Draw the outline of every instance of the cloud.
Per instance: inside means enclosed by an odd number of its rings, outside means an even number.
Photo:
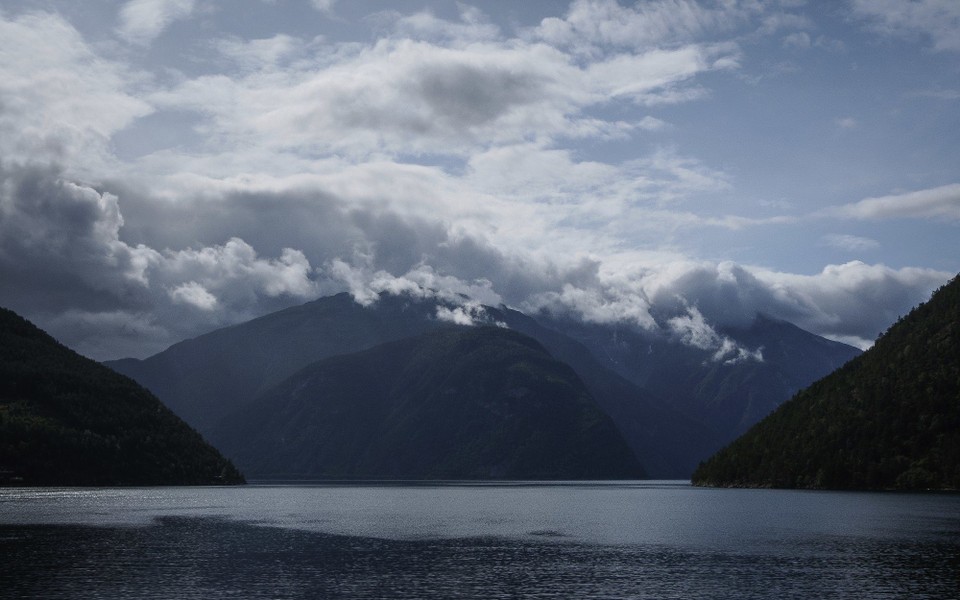
[[[184,334],[196,334],[198,329],[253,317],[275,300],[282,305],[319,295],[314,271],[302,252],[285,247],[276,259],[260,258],[251,245],[235,237],[224,244],[179,250],[159,249],[143,244],[129,243],[120,238],[124,223],[118,196],[67,180],[61,172],[49,167],[13,166],[0,168],[0,281],[0,304],[24,311],[58,328],[76,325],[76,329],[55,331],[68,343],[85,351],[106,348],[106,342],[86,339],[90,323],[116,324],[124,320],[149,324],[134,329],[151,338],[140,340],[145,349],[160,350],[159,345]],[[120,347],[129,347],[130,332],[120,332]],[[55,316],[69,313],[70,318]]]
[[[851,117],[842,117],[835,120],[837,126],[843,129],[853,129],[858,126],[858,122],[855,118]]]
[[[375,270],[371,265],[373,257],[361,257],[367,264],[355,265],[338,258],[330,261],[325,270],[329,276],[346,284],[350,293],[359,304],[369,306],[375,303],[382,292],[394,295],[407,295],[421,299],[433,298],[468,309],[466,314],[474,313],[481,303],[495,306],[502,303],[502,297],[492,289],[492,283],[485,279],[467,281],[452,275],[442,275],[437,273],[434,268],[428,265],[419,265],[400,275],[396,275],[384,270]]]
[[[127,305],[136,304],[140,292],[146,284],[148,270],[159,258],[159,254],[144,246],[130,246],[119,239],[119,231],[123,223],[116,196],[65,180],[53,169],[45,167],[0,166],[0,261],[6,294],[15,297],[28,290],[38,294],[37,302],[67,307],[71,304],[95,308],[113,301]]]
[[[721,328],[747,326],[759,314],[791,322],[809,331],[866,348],[891,323],[928,297],[931,292],[954,274],[928,269],[910,268],[894,269],[881,265],[869,265],[858,261],[826,267],[816,275],[798,275],[745,266],[730,262],[717,263],[682,260],[665,261],[659,260],[627,272],[598,269],[595,280],[587,285],[565,285],[563,291],[533,295],[524,307],[528,310],[568,311],[574,316],[593,322],[623,322],[654,330],[666,328],[680,334],[688,343],[705,345],[709,341],[711,349],[730,351],[727,359],[741,355],[719,337],[713,337],[710,332]]]
[[[948,184],[940,187],[893,195],[864,199],[854,203],[827,208],[819,213],[820,216],[826,216],[866,220],[900,218],[920,218],[953,221],[960,221],[960,184]]]
[[[148,45],[166,29],[172,22],[189,17],[194,11],[196,0],[130,0],[121,8],[119,16],[118,34],[128,42],[140,45]]]
[[[65,163],[77,172],[99,171],[114,161],[109,146],[112,135],[153,110],[148,103],[128,92],[126,88],[141,77],[123,65],[105,59],[96,54],[75,29],[60,16],[41,12],[27,13],[9,21],[0,11],[0,106],[0,158],[6,163]]]
[[[575,70],[564,62],[563,57],[549,51],[531,52],[492,47],[469,52],[406,40],[382,43],[327,68],[289,72],[281,76],[265,78],[258,75],[233,80],[218,76],[200,77],[154,97],[157,102],[169,108],[200,111],[213,117],[209,124],[218,135],[234,143],[252,136],[276,148],[367,154],[374,152],[437,152],[457,154],[475,144],[519,138],[541,126],[546,133],[566,129],[568,104],[556,75],[575,76]]]
[[[682,343],[704,350],[713,351],[711,359],[715,362],[722,362],[726,364],[735,364],[740,362],[749,361],[763,362],[762,349],[750,350],[739,345],[733,340],[727,336],[717,333],[715,329],[707,323],[700,311],[694,307],[687,307],[686,314],[668,319],[667,326],[675,335],[679,336]]]
[[[783,37],[782,44],[785,48],[793,48],[802,50],[807,49],[811,46],[811,39],[809,34],[801,31],[802,32],[793,32]]]
[[[695,39],[707,33],[728,28],[742,19],[748,13],[734,2],[720,3],[714,8],[701,3],[685,0],[662,0],[642,3],[632,7],[624,6],[614,0],[578,0],[572,3],[566,15],[561,18],[552,17],[543,20],[533,32],[535,37],[557,46],[569,47],[582,54],[598,53],[600,47],[616,47],[628,49],[640,49],[673,44],[680,40]]]
[[[757,270],[756,277],[767,290],[771,315],[790,321],[810,331],[866,348],[892,323],[918,304],[927,300],[932,292],[956,274],[930,269],[906,267],[898,269],[855,261],[839,265],[828,265],[820,273],[808,276]]]
[[[165,109],[195,112],[204,116],[203,131],[230,147],[254,140],[276,151],[345,154],[356,159],[382,153],[398,156],[424,153],[458,157],[493,144],[607,137],[658,127],[659,121],[644,118],[636,123],[611,121],[584,114],[591,109],[619,101],[656,105],[693,101],[704,94],[692,81],[700,73],[736,67],[736,48],[728,44],[694,45],[614,53],[583,61],[550,45],[517,39],[503,40],[496,29],[466,7],[459,23],[446,22],[426,13],[403,17],[396,15],[388,27],[388,35],[371,45],[347,44],[323,47],[287,36],[242,43],[232,40],[220,41],[217,47],[249,69],[239,76],[203,75],[150,95],[151,102]],[[302,57],[279,72],[271,66],[287,55]]]
[[[180,285],[170,290],[169,295],[174,302],[188,304],[196,307],[202,310],[212,310],[217,308],[218,303],[216,297],[207,290],[204,286],[197,282],[193,281]]]
[[[928,98],[949,101],[960,100],[960,89],[950,89],[935,88],[916,91],[909,94],[910,96]]]
[[[264,295],[269,297],[288,296],[299,298],[310,298],[318,292],[311,276],[313,270],[309,262],[301,251],[285,247],[279,258],[266,260],[259,257],[253,247],[242,239],[232,238],[222,245],[206,247],[196,250],[190,248],[176,251],[166,250],[157,269],[159,281],[189,281],[183,285],[178,285],[172,297],[207,310],[211,301],[217,300],[208,290],[218,291],[218,296],[236,305],[253,304],[257,295]]]
[[[506,328],[506,324],[500,321],[496,321],[491,318],[482,305],[474,301],[465,303],[459,306],[451,307],[441,305],[436,307],[436,318],[441,321],[445,321],[464,326],[491,325]]]
[[[224,56],[234,61],[244,69],[250,71],[274,68],[290,57],[301,54],[304,50],[312,45],[323,40],[315,37],[311,44],[306,44],[300,39],[284,34],[278,34],[269,38],[246,40],[233,37],[215,41],[214,46]]]
[[[486,16],[477,8],[459,3],[460,20],[454,22],[436,17],[433,12],[427,10],[404,16],[398,12],[380,13],[380,20],[392,27],[396,36],[421,40],[429,40],[437,42],[450,42],[461,47],[480,41],[492,41],[501,37],[501,31],[499,27],[488,20]]]
[[[933,43],[933,48],[938,51],[960,51],[960,4],[952,0],[853,0],[852,5],[853,13],[867,21],[872,29],[883,34],[902,36],[921,35],[930,39]]]
[[[133,348],[133,339],[142,335],[138,355],[157,350],[173,341],[336,291],[349,290],[360,303],[370,304],[383,292],[442,299],[449,309],[437,318],[465,321],[479,316],[471,306],[508,304],[528,311],[564,311],[590,322],[619,323],[671,332],[691,344],[708,345],[717,360],[757,360],[756,349],[739,348],[719,332],[725,327],[748,324],[759,313],[793,322],[816,333],[868,346],[879,333],[952,275],[925,269],[896,269],[857,262],[827,267],[820,275],[800,276],[732,263],[697,262],[675,255],[630,253],[589,256],[581,252],[557,253],[491,243],[481,233],[462,229],[460,224],[407,216],[381,204],[362,204],[296,189],[258,194],[231,192],[183,205],[182,231],[140,232],[141,242],[126,241],[126,220],[119,210],[125,198],[68,181],[59,171],[11,166],[2,172],[0,207],[0,304],[26,310],[72,346],[106,359],[118,356],[109,352],[108,336],[115,336],[117,348]],[[243,231],[221,244],[175,245],[178,233],[190,238],[202,232],[190,225],[189,214],[209,228],[203,238]],[[297,221],[271,219],[269,208],[301,214]],[[105,325],[98,337],[91,333],[94,322]],[[130,196],[130,208],[136,214],[136,196]]]
[[[823,245],[853,252],[860,252],[872,250],[880,247],[880,243],[873,239],[846,234],[827,234],[820,239]]]
[[[790,320],[814,332],[863,344],[950,276],[938,271],[848,263],[806,277],[734,262],[692,260],[683,239],[799,222],[772,209],[760,216],[726,213],[738,194],[735,162],[706,162],[671,144],[667,136],[685,128],[683,103],[709,99],[714,79],[740,66],[753,39],[743,28],[789,37],[810,22],[762,3],[661,0],[634,4],[595,0],[574,2],[562,16],[511,30],[466,5],[449,21],[430,12],[380,14],[376,41],[344,42],[282,34],[247,41],[218,31],[188,67],[140,72],[122,63],[161,53],[101,42],[92,46],[62,18],[42,12],[0,18],[0,80],[0,302],[26,312],[68,344],[99,358],[150,354],[170,343],[329,293],[349,290],[360,303],[373,303],[382,292],[443,299],[438,319],[476,323],[480,303],[566,312],[587,320],[661,330],[710,350],[717,360],[757,360],[756,349],[737,348],[723,328],[748,323],[758,313]],[[834,207],[819,216],[866,219],[911,216],[956,220],[956,185]],[[199,3],[130,2],[122,7],[119,31],[133,43],[147,44],[173,23],[198,11]],[[113,152],[122,135],[136,135],[149,114],[192,134],[123,162]],[[871,240],[837,235],[822,242],[864,252]],[[329,14],[332,1],[313,4]]]
[[[310,4],[317,10],[323,13],[332,14],[334,6],[338,0],[310,0]]]

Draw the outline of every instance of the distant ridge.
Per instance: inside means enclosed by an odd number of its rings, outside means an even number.
[[[851,489],[960,489],[960,276],[936,291],[928,302],[919,306],[892,326],[872,348],[837,371],[807,388],[726,448],[701,465],[693,475],[695,485],[710,486]]]
[[[492,326],[462,327],[445,326],[426,334],[383,344],[362,352],[323,359],[303,369],[228,418],[210,437],[252,477],[276,477],[346,479],[638,479],[646,474],[608,416],[604,414],[571,368],[553,359],[537,341],[516,332]]]
[[[195,431],[174,414],[149,392],[131,380],[68,349],[26,320],[9,310],[0,308],[0,484],[33,485],[178,485],[243,483],[243,476]]]
[[[760,317],[741,329],[722,332],[753,350],[762,349],[763,359],[729,363],[713,359],[715,351],[687,345],[667,331],[644,331],[628,324],[588,324],[540,313],[535,318],[506,307],[477,306],[471,313],[472,326],[502,324],[539,342],[553,358],[571,367],[601,409],[609,416],[651,478],[687,479],[699,463],[804,387],[860,353],[857,349],[808,333],[788,323]],[[216,445],[222,423],[301,369],[322,360],[352,354],[454,325],[440,317],[464,309],[457,303],[433,297],[383,293],[369,306],[360,305],[347,293],[319,299],[182,341],[151,357],[106,362],[108,366],[138,381]]]
[[[644,390],[649,396],[660,399],[673,410],[708,427],[718,442],[698,458],[699,462],[740,435],[803,388],[826,375],[861,353],[858,349],[810,333],[790,323],[759,314],[749,324],[717,330],[738,345],[763,355],[761,360],[743,360],[732,363],[713,358],[714,349],[704,349],[683,343],[662,331],[650,331],[624,325],[587,323],[542,315],[535,317],[545,326],[561,332],[585,345],[604,366]],[[695,462],[685,476],[692,472]]]
[[[374,307],[365,307],[355,302],[348,293],[340,293],[266,315],[177,343],[157,354],[143,360],[127,359],[105,362],[107,366],[134,379],[149,389],[177,414],[204,434],[213,428],[226,416],[307,365],[324,358],[364,350],[379,344],[421,334],[442,324],[434,318],[434,303],[414,302],[407,297],[383,295]]]

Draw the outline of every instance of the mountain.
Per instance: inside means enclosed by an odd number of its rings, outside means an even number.
[[[539,343],[517,332],[497,327],[447,327],[419,336],[383,344],[366,351],[327,358],[302,369],[225,420],[211,435],[221,449],[252,476],[280,476],[300,478],[452,479],[619,479],[645,476],[635,456],[571,368],[551,357]]]
[[[447,324],[436,316],[443,302],[384,294],[372,306],[362,307],[346,293],[324,298],[175,344],[165,351],[143,360],[126,359],[105,364],[143,384],[191,424],[210,437],[224,418],[308,364],[334,356],[350,354],[382,344],[426,333]],[[559,332],[540,326],[532,318],[510,309],[485,307],[487,323],[500,322],[539,341],[555,357],[571,366],[606,413],[613,417],[623,436],[653,478],[687,478],[699,462],[723,444],[711,429],[679,414],[600,364],[585,346]]]
[[[860,354],[858,349],[811,334],[790,323],[759,315],[746,327],[721,329],[717,334],[748,353],[740,356],[731,352],[729,358],[718,359],[715,348],[698,348],[668,333],[669,326],[650,331],[636,327],[589,323],[543,314],[535,316],[540,323],[584,344],[603,365],[655,397],[661,398],[670,408],[709,428],[716,444],[701,456],[708,456],[737,437],[800,390]]]
[[[129,379],[62,346],[51,337],[12,311],[0,308],[0,481],[31,485],[167,485],[242,483],[243,479],[239,472],[198,434],[165,407],[157,398]]]
[[[505,307],[484,307],[482,323],[499,322],[540,342],[552,356],[572,367],[597,403],[610,417],[652,478],[687,478],[701,462],[797,391],[859,353],[856,349],[812,335],[788,323],[759,318],[751,327],[725,333],[742,339],[753,349],[762,348],[763,361],[750,360],[727,364],[711,359],[711,352],[688,346],[677,339],[624,326],[581,323],[538,314],[535,318]],[[384,294],[372,306],[360,306],[347,294],[335,295],[186,340],[144,360],[127,359],[105,363],[143,384],[204,435],[210,435],[223,419],[307,365],[326,358],[353,353],[428,332],[446,324],[436,315],[457,307],[439,300]]]
[[[571,366],[588,388],[603,410],[613,419],[619,430],[651,476],[660,479],[681,479],[689,477],[699,462],[723,445],[720,438],[712,428],[694,419],[685,416],[663,403],[661,399],[631,382],[605,366],[585,345],[557,331],[548,328],[521,312],[502,307],[494,309],[487,306],[486,310],[491,318],[537,340],[557,359]]]
[[[176,413],[205,434],[227,415],[307,365],[323,358],[360,351],[382,343],[421,334],[441,323],[435,318],[436,304],[416,301],[406,296],[382,295],[374,307],[368,308],[356,303],[348,293],[323,298],[177,343],[160,353],[144,360],[128,359],[105,362],[109,367],[134,379],[149,389]]]
[[[872,348],[837,371],[810,386],[696,470],[693,479],[697,485],[804,488],[861,489],[960,489],[960,278],[956,278],[888,330]]]

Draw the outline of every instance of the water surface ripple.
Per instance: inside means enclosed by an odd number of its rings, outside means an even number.
[[[0,598],[498,598],[957,598],[960,585],[960,496],[700,489],[669,482],[513,484],[255,486],[229,488],[0,489]]]

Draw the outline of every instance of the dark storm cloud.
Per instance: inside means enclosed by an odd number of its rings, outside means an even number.
[[[149,248],[129,246],[119,240],[118,233],[123,221],[115,196],[64,180],[57,168],[46,166],[0,165],[0,279],[4,284],[0,293],[0,302],[10,305],[25,305],[52,311],[73,308],[96,310],[121,307],[132,308],[149,304],[145,294],[145,271],[158,256]]]
[[[165,203],[127,190],[121,196],[69,181],[55,168],[14,166],[0,169],[0,303],[38,319],[66,342],[99,358],[115,357],[120,350],[143,356],[183,338],[347,288],[360,301],[371,302],[379,291],[411,292],[510,305],[532,310],[559,310],[594,322],[629,322],[643,328],[662,327],[694,345],[736,352],[713,327],[748,323],[757,313],[790,320],[810,330],[864,344],[941,283],[943,274],[921,269],[893,269],[856,263],[830,267],[815,276],[798,276],[751,269],[732,263],[675,261],[611,274],[600,261],[587,257],[539,256],[503,247],[437,219],[414,217],[378,204],[359,204],[322,191],[237,192]]]

